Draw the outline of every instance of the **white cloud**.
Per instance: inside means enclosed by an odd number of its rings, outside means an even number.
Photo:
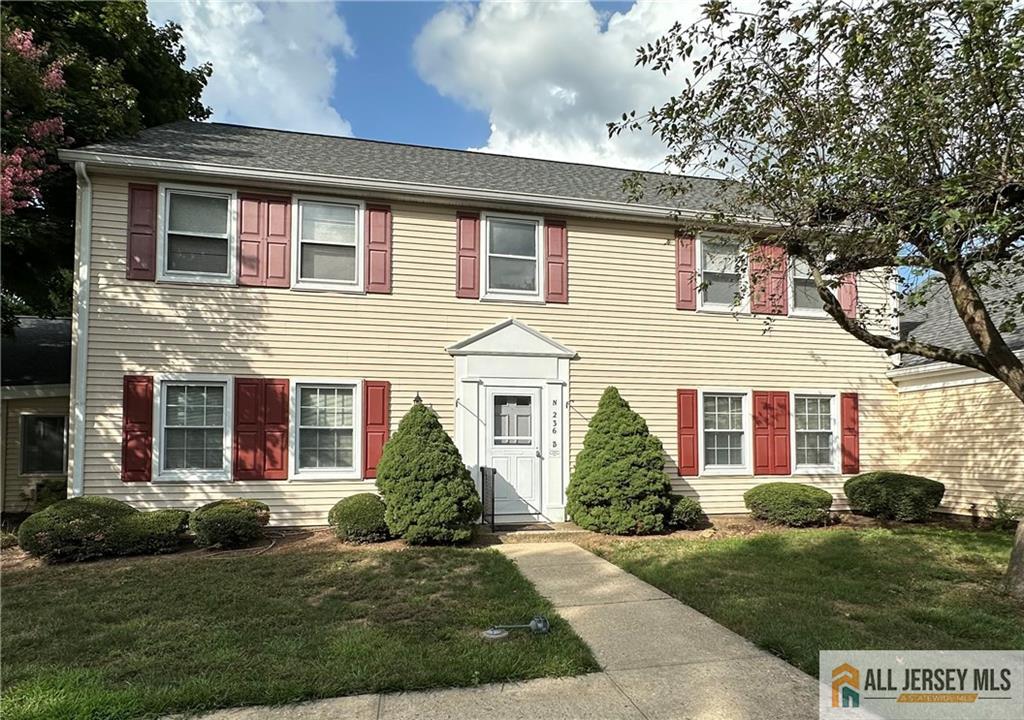
[[[205,2],[201,0],[189,0],[185,2],[150,2],[149,15],[157,24],[172,20],[181,25],[189,63],[212,62],[214,72],[203,95],[203,101],[214,109],[213,119],[225,122],[340,135],[352,135],[351,125],[331,106],[336,71],[334,55],[354,56],[355,47],[344,20],[332,3]]]
[[[639,2],[625,12],[603,16],[588,3],[570,2],[513,3],[484,1],[480,6],[447,5],[426,24],[415,42],[414,55],[418,74],[440,92],[469,107],[488,113],[491,132],[484,151],[648,169],[659,167],[666,153],[661,142],[644,132],[608,138],[606,124],[632,109],[645,110],[666,100],[678,87],[679,75],[666,76],[634,66],[636,48],[661,36],[677,20],[685,25],[695,21],[700,10],[699,2]]]

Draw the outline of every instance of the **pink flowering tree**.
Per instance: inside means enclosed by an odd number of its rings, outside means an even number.
[[[131,136],[145,128],[185,119],[202,120],[211,113],[200,99],[211,69],[207,64],[187,69],[180,27],[170,23],[158,27],[149,20],[145,1],[124,0],[116,2],[63,3],[9,2],[0,5],[0,41],[2,88],[0,227],[2,261],[3,330],[14,328],[17,314],[53,316],[71,312],[76,184],[74,169],[58,161],[57,150]]]
[[[68,142],[61,113],[65,82],[63,74],[64,60],[52,57],[46,44],[37,43],[31,30],[13,28],[3,34],[2,42],[3,94],[4,117],[0,155],[0,215],[12,216],[18,209],[41,205],[40,180],[45,174],[56,170],[55,151]]]

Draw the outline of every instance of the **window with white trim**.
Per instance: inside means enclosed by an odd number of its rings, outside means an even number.
[[[794,259],[791,265],[791,278],[792,312],[799,314],[825,314],[824,306],[812,276],[810,266],[804,261],[800,259]]]
[[[493,400],[494,406],[494,444],[498,446],[503,445],[530,445],[534,442],[532,424],[533,417],[532,404],[532,395],[495,395]]]
[[[66,417],[59,415],[52,416],[27,414],[21,416],[21,475],[62,475],[66,470]]]
[[[702,305],[723,308],[735,307],[742,288],[739,260],[742,254],[742,245],[739,240],[723,237],[712,236],[701,238],[701,295]]]
[[[161,418],[160,472],[176,474],[185,473],[196,473],[201,474],[226,472],[226,456],[225,449],[226,417],[225,407],[226,383],[221,383],[165,381],[162,386]]]
[[[744,395],[737,393],[704,393],[703,398],[703,432],[704,466],[708,468],[731,468],[744,466],[746,462],[745,449]]]
[[[795,463],[797,468],[806,467],[831,468],[835,461],[835,398],[829,395],[808,395],[794,394],[795,443]]]
[[[541,281],[539,256],[540,246],[540,220],[505,216],[486,216],[485,221],[486,242],[485,246],[486,294],[490,296],[520,297],[526,299],[539,298]]]
[[[165,193],[164,214],[164,235],[162,269],[166,276],[176,275],[193,278],[228,278],[232,275],[234,246],[232,227],[232,194],[182,189],[167,189]]]
[[[338,470],[353,470],[355,466],[355,388],[351,386],[300,384],[297,388],[298,407],[297,438],[297,471]]]
[[[313,285],[342,285],[357,286],[359,282],[362,236],[360,219],[361,209],[358,204],[302,199],[297,201],[297,283]]]

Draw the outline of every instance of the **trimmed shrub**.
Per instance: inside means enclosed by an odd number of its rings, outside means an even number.
[[[0,549],[7,549],[15,547],[18,545],[17,538],[15,534],[6,530],[0,531]]]
[[[883,519],[892,519],[909,522],[926,520],[941,502],[946,487],[940,482],[918,476],[885,471],[860,474],[847,480],[843,487],[853,512]]]
[[[668,525],[670,529],[693,529],[699,525],[703,516],[703,510],[698,501],[687,496],[679,495],[670,495],[671,504],[668,519]]]
[[[443,429],[434,411],[417,400],[404,416],[395,432],[385,445],[377,469],[377,485],[386,507],[385,518],[391,534],[414,544],[455,543],[468,541],[472,535],[472,525],[481,512],[481,504],[471,477],[455,444]]]
[[[343,499],[334,505],[328,514],[328,520],[337,537],[345,542],[356,543],[370,543],[388,540],[388,528],[385,517],[386,507],[380,497],[372,493],[361,493]]]
[[[658,533],[665,529],[666,517],[670,510],[669,497],[670,486],[664,473],[664,459],[661,441],[650,434],[645,420],[632,410],[615,387],[607,387],[591,420],[567,490],[567,511],[575,523],[588,530],[617,535]]]
[[[186,531],[189,517],[188,511],[175,509],[167,509],[145,512],[135,512],[118,519],[109,531],[105,540],[105,554],[118,556],[167,553],[177,549]]]
[[[59,501],[67,499],[67,480],[64,478],[48,478],[37,481],[35,495],[35,510],[40,511],[50,506]]]
[[[57,502],[44,510],[31,515],[20,525],[18,533],[18,543],[24,550],[48,562],[79,561],[102,556],[108,554],[107,538],[116,522],[139,511],[126,503],[110,498],[98,496],[85,496],[72,498]]]
[[[269,523],[270,511],[266,504],[255,500],[235,498],[211,502],[193,511],[189,517],[188,524],[197,546],[212,548],[231,548],[246,545],[262,537],[264,527]]]
[[[778,482],[759,485],[747,491],[744,495],[744,501],[752,516],[769,522],[796,527],[823,525],[827,522],[833,499],[831,494],[823,489],[803,484]]]

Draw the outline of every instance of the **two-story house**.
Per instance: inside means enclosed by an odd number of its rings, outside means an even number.
[[[241,496],[266,501],[276,524],[325,524],[328,508],[344,496],[372,489],[382,445],[417,394],[436,410],[479,484],[481,466],[497,468],[495,508],[500,520],[562,519],[571,468],[602,390],[614,384],[664,443],[667,471],[676,490],[698,497],[708,513],[743,512],[743,491],[779,479],[814,483],[842,498],[841,485],[852,472],[899,466],[899,399],[888,358],[850,337],[825,316],[806,272],[792,264],[759,280],[738,309],[732,299],[744,284],[736,269],[737,242],[728,225],[693,237],[677,236],[674,209],[684,218],[701,213],[726,186],[697,178],[689,192],[671,202],[626,203],[621,185],[629,170],[214,124],[181,122],[144,131],[135,138],[63,152],[80,178],[69,482],[72,494],[103,494],[144,507],[192,507],[219,498]],[[850,278],[839,292],[847,313],[890,303],[885,279]]]

